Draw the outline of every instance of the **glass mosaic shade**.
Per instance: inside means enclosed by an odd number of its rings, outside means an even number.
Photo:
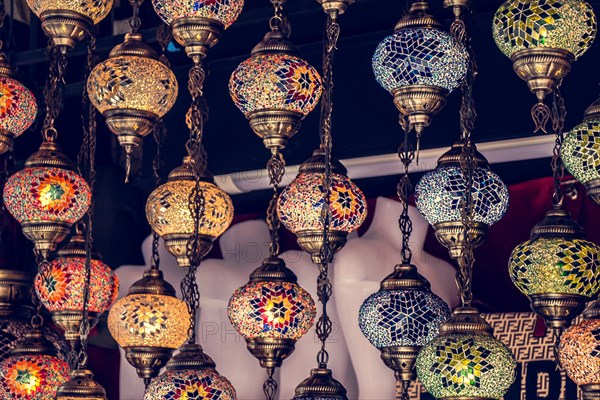
[[[236,400],[236,394],[235,390],[229,381],[224,377],[219,374],[213,369],[200,369],[196,370],[168,371],[153,380],[145,392],[144,396],[144,400],[189,400],[193,399],[210,400]]]
[[[277,210],[279,218],[286,228],[294,233],[310,230],[323,230],[321,211],[324,203],[323,186],[323,174],[314,172],[301,173],[280,194]],[[330,223],[330,229],[350,233],[359,228],[365,220],[367,213],[367,205],[365,196],[359,188],[345,175],[333,173],[330,201],[330,208],[332,216]]]
[[[308,292],[295,283],[285,282],[262,281],[260,282],[251,282],[237,289],[232,296],[228,305],[228,315],[231,322],[239,333],[246,339],[262,337],[289,339],[296,340],[303,336],[311,327],[316,313],[316,305]]]
[[[0,76],[0,130],[9,132],[16,137],[20,135],[31,126],[35,120],[37,113],[37,107],[36,100],[32,92],[18,81],[10,77]]]
[[[578,295],[590,298],[600,290],[600,247],[593,243],[582,239],[569,239],[554,237],[542,237],[533,240],[529,240],[517,246],[512,252],[509,263],[509,273],[513,282],[521,292],[527,295],[549,293],[558,293]]]
[[[3,194],[6,207],[13,217],[22,224],[28,222],[55,221],[73,224],[82,218],[89,208],[91,197],[90,188],[83,178],[75,172],[64,168],[40,167],[27,167],[8,178]]]
[[[430,224],[434,225],[441,222],[460,221],[460,205],[466,185],[461,168],[454,165],[440,166],[424,175],[415,188],[415,202],[419,211]],[[474,203],[474,220],[489,226],[501,219],[508,207],[509,197],[508,188],[498,175],[484,167],[478,167],[474,172],[473,187],[472,191]]]
[[[8,400],[12,399],[27,400],[45,400],[54,399],[58,386],[69,379],[69,368],[67,363],[55,356],[38,354],[21,355],[13,355],[0,362],[0,398]]]
[[[515,52],[526,49],[541,47],[565,50],[573,54],[577,60],[590,47],[595,37],[597,29],[596,18],[592,8],[585,0],[507,0],[496,12],[493,23],[493,37],[500,50],[508,57],[512,57]]]
[[[498,340],[490,336],[469,334],[452,334],[438,337],[422,348],[417,359],[416,368],[419,379],[425,387],[435,398],[469,397],[479,397],[487,399],[501,399],[515,379],[516,362],[507,347]]]
[[[229,89],[231,97],[238,108],[248,117],[254,112],[265,110],[282,110],[295,112],[305,116],[313,110],[319,101],[322,91],[322,82],[319,74],[314,67],[299,57],[288,54],[255,54],[240,64],[233,73],[229,82]]]
[[[565,331],[561,336],[559,347],[559,357],[560,363],[571,379],[578,385],[600,384],[600,320],[596,319],[586,320],[572,326]]]
[[[398,30],[383,40],[378,46],[373,56],[372,65],[376,79],[381,86],[391,93],[400,88],[412,85],[424,85],[440,87],[450,91],[456,89],[466,73],[468,56],[465,48],[451,37],[449,33],[438,29],[430,28],[415,27]]]
[[[439,326],[450,317],[450,311],[446,303],[436,295],[426,290],[379,290],[364,301],[359,312],[359,325],[362,332],[375,348],[380,348],[399,346],[423,346],[438,336]]]
[[[188,330],[190,325],[188,308],[184,302],[172,296],[148,294],[131,294],[117,301],[110,310],[108,317],[108,326],[112,336],[122,348],[137,346],[159,347],[175,349],[182,345],[188,337]]]
[[[152,114],[157,118],[164,116],[172,107],[177,97],[178,85],[174,73],[164,64],[154,58],[129,55],[112,57],[97,65],[92,71],[87,83],[87,88],[92,104],[103,114],[110,111],[126,109],[146,112]]]
[[[565,139],[561,148],[561,157],[568,171],[580,182],[585,183],[595,180],[600,179],[600,118],[595,118],[591,119],[587,119],[582,123],[578,125],[565,135]]]
[[[35,279],[35,288],[37,295],[42,303],[50,312],[61,311],[81,311],[83,307],[84,287],[86,276],[85,271],[86,257],[58,257],[50,263],[43,265]],[[90,288],[88,302],[88,312],[102,313],[110,308],[112,304],[114,291],[118,291],[119,282],[117,277],[108,266],[98,259],[91,259]]]
[[[195,186],[195,180],[191,179],[170,180],[153,191],[149,197],[146,206],[146,216],[153,230],[161,236],[176,234],[191,235],[194,231],[194,222],[189,207],[189,201],[190,195]],[[229,195],[212,182],[201,181],[200,184],[205,201],[204,208],[204,213],[200,221],[199,234],[215,239],[227,230],[233,220],[234,210],[232,201]]]
[[[241,13],[244,4],[244,0],[180,0],[176,1],[170,0],[152,0],[155,11],[164,22],[169,25],[175,20],[181,18],[205,18],[211,20],[217,21],[227,28],[233,24],[238,18]]]
[[[33,12],[39,17],[45,12],[57,10],[65,10],[77,13],[86,17],[92,20],[94,24],[98,23],[108,15],[113,5],[113,0],[27,0],[27,3]]]

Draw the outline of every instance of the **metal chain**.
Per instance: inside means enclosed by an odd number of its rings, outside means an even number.
[[[196,63],[190,70],[189,74],[188,89],[192,98],[192,102],[190,118],[190,136],[186,146],[195,178],[195,184],[189,196],[189,208],[194,224],[194,231],[187,244],[186,252],[190,262],[190,266],[181,284],[181,290],[190,314],[190,326],[188,334],[188,342],[193,344],[196,340],[196,315],[199,307],[200,295],[196,279],[196,272],[201,262],[201,257],[199,235],[200,225],[205,209],[204,204],[205,200],[201,185],[201,177],[204,172],[205,162],[205,155],[201,145],[204,123],[202,105],[203,87],[205,72],[200,63]]]
[[[0,0],[0,52],[4,51],[4,37],[5,39],[4,25],[6,17],[5,4],[4,0]]]
[[[553,206],[556,210],[562,207],[564,199],[564,192],[561,186],[562,179],[565,173],[564,165],[560,156],[560,151],[564,138],[564,133],[563,133],[566,115],[566,110],[565,103],[560,91],[560,82],[553,94],[552,111],[551,115],[552,119],[552,124],[556,137],[551,164],[554,182],[554,191],[552,199]]]
[[[275,400],[275,393],[276,395],[278,389],[278,385],[277,381],[273,378],[274,368],[270,368],[266,371],[268,371],[268,376],[267,380],[263,383],[263,391],[267,400]]]
[[[60,113],[62,106],[62,87],[64,83],[64,77],[67,66],[67,61],[66,54],[61,52],[58,48],[54,46],[50,39],[48,46],[48,56],[50,64],[49,71],[49,76],[44,89],[44,98],[46,106],[46,113],[43,124],[42,133],[45,141],[54,142],[57,136],[57,131],[55,127],[55,123],[56,119]]]
[[[161,48],[161,53],[159,59],[162,63],[169,67],[170,67],[170,62],[166,55],[167,48],[172,38],[172,31],[170,26],[165,24],[161,24],[157,30],[156,34],[156,38]]]
[[[143,1],[144,0],[129,0],[130,5],[133,9],[132,17],[129,18],[128,23],[130,27],[132,33],[138,33],[141,26],[141,20],[139,16],[139,10]]]
[[[402,233],[402,243],[401,256],[403,264],[410,264],[412,259],[412,251],[410,248],[410,238],[413,228],[412,222],[409,216],[409,199],[413,192],[413,187],[409,175],[409,168],[415,157],[415,150],[409,140],[409,134],[410,130],[408,121],[404,115],[400,113],[399,118],[400,124],[404,131],[404,139],[402,144],[398,150],[398,155],[404,167],[404,173],[397,186],[397,194],[402,205],[402,212],[399,221],[399,227]]]
[[[267,209],[267,215],[266,220],[270,233],[271,240],[270,247],[270,255],[274,257],[278,255],[280,251],[279,236],[279,231],[281,224],[277,214],[277,202],[279,194],[279,186],[283,178],[285,171],[285,161],[282,154],[279,150],[273,150],[270,158],[267,163],[267,170],[271,185],[273,189],[273,193]]]
[[[286,0],[270,0],[274,8],[274,14],[269,21],[269,25],[272,31],[281,31],[285,36],[289,38],[291,34],[291,25],[287,16],[284,6]]]
[[[9,228],[10,218],[4,202],[3,196],[0,196],[0,258],[4,259],[6,255],[4,241],[6,235]],[[7,180],[11,174],[15,166],[14,153],[12,145],[11,147],[3,157],[2,168],[0,171],[0,190],[3,190]]]
[[[400,387],[400,394],[397,398],[399,399],[397,400],[410,400],[409,392],[408,392],[410,387],[411,381],[409,380],[403,380],[399,379],[399,376],[396,376],[396,378],[397,382],[401,382]]]
[[[471,37],[466,26],[463,13],[457,18],[461,18],[464,29],[462,33],[457,29],[456,38],[466,47],[469,57],[469,63],[467,73],[462,84],[462,97],[460,113],[461,135],[463,146],[460,158],[460,166],[465,184],[464,192],[460,204],[460,211],[462,226],[461,237],[462,235],[462,247],[457,269],[456,280],[460,293],[462,306],[469,307],[472,301],[472,277],[474,261],[474,244],[470,233],[474,226],[474,209],[473,192],[474,172],[476,168],[475,151],[471,138],[477,115],[473,95],[473,86],[477,73],[477,66],[471,42]]]
[[[33,285],[30,290],[31,299],[34,310],[34,313],[30,321],[31,327],[34,329],[39,329],[44,324],[44,320],[41,314],[41,309],[42,305],[39,299]]]

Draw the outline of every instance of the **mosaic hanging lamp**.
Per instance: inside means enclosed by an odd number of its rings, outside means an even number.
[[[53,141],[44,141],[37,152],[26,160],[24,169],[12,175],[6,183],[3,194],[6,207],[9,212],[22,226],[24,235],[33,242],[36,253],[46,260],[56,248],[58,243],[62,242],[70,232],[71,226],[82,218],[88,210],[91,200],[91,192],[89,186],[83,178],[75,172],[74,165],[62,152],[58,144]]]
[[[11,149],[15,138],[19,136],[27,130],[34,123],[38,110],[36,100],[32,92],[17,80],[13,71],[4,54],[0,52],[0,154],[5,153]]]
[[[321,77],[315,68],[298,56],[298,52],[295,46],[290,40],[281,21],[284,17],[276,17],[271,18],[279,23],[271,23],[272,30],[266,34],[262,41],[252,49],[251,56],[237,67],[231,76],[229,83],[230,95],[236,105],[247,118],[254,133],[263,139],[264,146],[273,151],[281,150],[286,147],[288,140],[298,132],[302,121],[318,104],[322,91]]]
[[[533,228],[529,240],[519,245],[513,250],[509,262],[509,274],[516,287],[529,298],[533,310],[545,320],[547,326],[553,329],[559,335],[584,308],[586,303],[592,299],[600,290],[600,246],[586,240],[583,230],[564,209],[553,209],[548,211],[544,219]]]
[[[451,319],[440,326],[440,335],[422,348],[416,362],[417,373],[420,381],[427,390],[436,398],[448,400],[452,399],[487,400],[502,398],[516,378],[516,363],[514,357],[505,345],[493,337],[493,331],[490,325],[481,317],[476,309],[469,307],[459,307],[453,313]]]
[[[297,284],[297,277],[291,270],[287,268],[283,260],[277,257],[268,257],[250,276],[250,282],[236,290],[229,301],[228,308],[228,316],[233,326],[246,340],[248,349],[260,362],[261,366],[269,371],[269,375],[273,375],[273,369],[281,366],[283,361],[293,352],[296,341],[306,334],[312,325],[316,312],[316,307],[310,294]]]
[[[431,14],[428,1],[413,0],[407,14],[397,23],[394,33],[383,40],[378,46],[373,56],[372,65],[375,76],[379,84],[394,96],[394,103],[400,112],[407,117],[410,127],[415,129],[417,137],[417,149],[419,146],[419,139],[424,129],[431,124],[433,116],[440,112],[446,103],[446,99],[450,92],[457,88],[467,72],[468,55],[465,47],[454,39]]]
[[[89,35],[94,25],[103,20],[110,12],[112,8],[114,0],[27,0],[27,3],[32,11],[40,18],[42,27],[48,36],[52,38],[55,46],[60,47],[63,52],[74,47],[79,42]]]
[[[86,258],[85,241],[82,229],[78,226],[70,241],[57,252],[57,257],[49,263],[41,265],[34,284],[37,296],[45,307],[51,313],[53,322],[64,331],[66,340],[74,345],[79,338],[80,326],[84,295]],[[113,273],[110,267],[102,262],[98,253],[94,251],[91,258],[91,287],[88,300],[88,317],[91,329],[97,324],[100,314],[108,310],[114,301],[114,296],[118,291],[119,284],[117,276]]]
[[[218,0],[206,1],[184,0],[180,1],[164,0],[152,0],[155,11],[164,22],[171,27],[174,39],[185,48],[187,54],[196,63],[205,58],[209,49],[219,41],[224,30],[230,27],[237,19],[241,13],[244,4],[244,0]]]
[[[175,256],[179,265],[183,267],[190,267],[190,260],[187,254],[187,245],[194,230],[194,220],[189,207],[190,195],[195,186],[195,180],[193,168],[193,159],[189,156],[185,156],[182,165],[174,169],[169,175],[167,182],[153,191],[149,197],[146,206],[146,216],[153,230],[159,234],[165,242],[165,246],[170,253]],[[205,201],[204,206],[204,212],[201,218],[199,236],[201,257],[205,257],[212,248],[214,240],[226,231],[233,219],[234,211],[233,204],[230,196],[217,186],[212,175],[205,170],[201,179],[200,184]]]
[[[281,192],[277,207],[278,216],[285,227],[296,235],[298,244],[302,249],[310,254],[314,263],[320,263],[323,240],[323,229],[322,210],[324,202],[323,177],[326,161],[324,148],[319,148],[313,152],[312,157],[305,161],[300,167],[298,176]],[[332,217],[329,224],[328,241],[334,252],[338,251],[345,245],[348,234],[358,229],[366,219],[367,213],[367,203],[364,194],[348,177],[346,168],[337,160],[332,160],[332,185],[330,189],[330,207]]]
[[[558,350],[558,357],[560,365],[572,381],[576,383],[582,391],[583,395],[583,400],[596,400],[600,399],[600,303],[596,299],[584,313],[584,319],[577,324],[570,327],[562,334]]]
[[[380,290],[367,298],[360,308],[358,320],[361,331],[373,346],[381,350],[381,358],[387,366],[395,372],[397,381],[413,381],[416,377],[414,368],[419,349],[438,336],[439,328],[441,324],[450,318],[450,311],[447,304],[430,290],[430,284],[424,277],[417,272],[416,266],[409,264],[397,264],[393,273],[389,275],[381,282]]]
[[[526,81],[531,92],[536,95],[538,102],[531,111],[535,125],[535,131],[541,130],[546,131],[546,124],[550,117],[550,108],[543,102],[547,95],[554,92],[563,79],[570,71],[572,62],[588,50],[595,38],[597,29],[596,17],[591,6],[584,0],[565,0],[561,1],[545,0],[507,0],[496,12],[493,23],[493,36],[498,48],[513,61],[513,68],[519,77]]]
[[[54,399],[58,387],[69,378],[69,367],[67,363],[58,357],[55,346],[47,340],[39,328],[32,328],[25,336],[12,350],[9,356],[0,363],[0,398],[8,400],[43,400]]]
[[[600,97],[586,110],[583,122],[566,134],[562,144],[560,153],[562,161],[569,172],[586,187],[588,196],[597,204],[600,205]]]
[[[184,302],[177,299],[175,289],[163,277],[163,273],[155,267],[145,271],[143,278],[132,285],[127,295],[115,303],[108,314],[108,326],[112,336],[124,350],[126,358],[131,365],[135,367],[139,377],[145,380],[146,384],[158,375],[160,371],[172,356],[173,352],[185,342],[190,324],[188,309]]]
[[[137,14],[139,5],[134,2],[134,15],[130,21],[131,31],[125,35],[124,42],[114,47],[111,51],[107,60],[97,65],[91,73],[87,83],[88,94],[93,105],[102,113],[111,132],[115,134],[126,153],[126,182],[128,181],[131,164],[131,156],[133,149],[141,145],[145,136],[151,133],[157,121],[165,115],[174,105],[178,92],[178,84],[175,76],[168,66],[159,60],[159,54],[143,41],[143,37],[138,31],[140,24]]]
[[[415,187],[415,202],[418,210],[434,228],[436,237],[449,251],[454,260],[460,258],[463,238],[461,234],[463,227],[461,216],[461,203],[467,184],[461,169],[461,156],[465,142],[461,140],[454,144],[448,152],[441,156],[435,169],[425,174]],[[476,151],[473,144],[475,160],[477,167],[473,172],[474,176],[472,187],[474,219],[474,224],[469,233],[474,245],[478,246],[484,241],[489,227],[501,219],[508,208],[509,196],[508,188],[501,178],[490,169],[488,162],[482,154]]]

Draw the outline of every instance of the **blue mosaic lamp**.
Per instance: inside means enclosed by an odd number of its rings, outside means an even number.
[[[409,382],[415,379],[415,362],[420,348],[428,343],[438,335],[440,325],[450,317],[450,311],[448,305],[430,290],[430,283],[419,273],[413,264],[400,264],[395,267],[394,272],[386,277],[381,283],[380,290],[368,297],[362,305],[359,312],[359,325],[362,332],[372,345],[381,350],[381,357],[387,367],[393,370],[398,381]]]
[[[461,155],[464,143],[460,141],[454,144],[449,151],[440,157],[436,169],[425,174],[416,186],[415,191],[415,200],[418,210],[434,228],[436,237],[449,251],[451,256],[457,260],[461,252],[463,226],[461,216],[461,203],[466,184],[460,164]],[[477,246],[482,243],[486,236],[489,226],[500,220],[508,208],[509,198],[508,188],[498,175],[491,171],[488,163],[484,156],[475,150],[475,159],[478,167],[474,170],[474,177],[472,190],[474,205],[474,225],[470,233],[474,240],[473,244]]]
[[[561,158],[568,171],[587,188],[587,193],[596,204],[600,205],[600,96],[585,112],[584,119],[582,123],[578,125],[565,135],[565,139],[561,148]]]
[[[416,369],[419,380],[431,395],[438,399],[455,400],[463,399],[480,400],[501,399],[515,380],[516,376],[516,362],[509,349],[501,342],[493,336],[493,329],[479,314],[475,308],[469,307],[459,307],[453,313],[451,318],[440,327],[440,335],[420,350],[416,363]]]
[[[441,111],[450,92],[457,88],[465,76],[468,68],[468,54],[464,46],[456,41],[431,14],[428,1],[413,1],[407,14],[397,23],[394,33],[383,40],[378,46],[373,56],[372,65],[375,76],[380,85],[394,96],[394,103],[401,113],[407,117],[411,127],[415,128],[418,137],[424,128],[430,125],[433,116]]]

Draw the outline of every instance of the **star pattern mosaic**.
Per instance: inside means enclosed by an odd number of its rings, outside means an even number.
[[[561,335],[558,352],[560,363],[563,369],[574,382],[578,385],[584,385],[600,382],[600,320],[595,319],[589,320],[584,319],[577,324],[570,327]]]
[[[429,291],[403,290],[380,290],[369,297],[362,305],[359,312],[359,325],[361,330],[374,347],[381,348],[396,346],[423,346],[438,335],[440,325],[450,317],[450,311],[448,305],[436,295]]]
[[[510,277],[518,288],[526,295],[544,293],[564,293],[591,297],[600,291],[600,247],[589,241],[580,239],[568,240],[557,238],[541,238],[533,241],[526,241],[515,248],[510,256],[509,267]]]
[[[251,282],[236,290],[229,301],[228,308],[228,315],[231,322],[238,332],[246,338],[267,337],[294,339],[298,339],[304,335],[312,325],[316,312],[314,301],[308,292],[295,283],[270,282]]]
[[[435,398],[468,397],[480,397],[494,399],[499,399],[504,395],[515,379],[515,373],[516,363],[510,351],[498,340],[489,336],[479,335],[453,334],[438,337],[422,348],[417,359],[416,367],[419,378],[426,388]]]
[[[206,370],[167,371],[152,381],[144,395],[144,400],[233,400],[237,399],[235,390],[229,381],[212,369]]]
[[[159,16],[167,25],[171,25],[174,19],[186,17],[194,17],[205,18],[218,21],[227,28],[235,22],[241,13],[244,4],[244,0],[152,0],[153,5],[156,12]]]
[[[568,171],[580,182],[585,183],[596,179],[600,179],[600,119],[592,119],[578,125],[571,131],[566,134],[561,150],[561,157]]]
[[[34,285],[37,295],[42,303],[50,312],[59,311],[78,311],[83,309],[84,285],[86,277],[85,270],[85,257],[58,257],[50,263],[43,266],[35,277]],[[114,292],[118,290],[119,283],[118,279],[109,266],[96,259],[91,259],[90,288],[88,302],[88,308],[89,312],[101,313],[105,311],[112,305]]]
[[[562,49],[569,51],[577,58],[583,54],[591,45],[595,37],[597,29],[597,21],[592,7],[585,0],[507,0],[496,12],[493,24],[493,35],[497,45],[504,54],[510,57],[517,51],[529,48],[542,47]]]
[[[57,168],[33,167],[24,169],[12,175],[8,180],[4,190],[4,201],[9,212],[21,223],[28,221],[64,221],[72,224],[81,219],[89,207],[91,198],[90,188],[83,178],[74,172],[69,170]]]
[[[323,175],[318,173],[301,173],[280,193],[277,209],[279,218],[286,228],[294,233],[305,230],[323,230],[321,211],[324,205]],[[367,216],[367,204],[365,196],[359,188],[348,178],[339,174],[332,174],[332,188],[330,192],[330,208],[332,216],[330,224],[331,229],[348,232],[353,232],[361,226]]]
[[[272,109],[296,112],[306,116],[314,109],[320,98],[322,91],[322,82],[319,73],[306,61],[298,57],[285,54],[260,54],[251,57],[240,64],[232,74],[229,83],[229,91],[232,99],[238,108],[248,117],[255,111]]]
[[[378,45],[372,60],[373,71],[377,80],[381,86],[390,92],[402,87],[410,85],[426,85],[442,87],[450,91],[456,89],[466,73],[468,56],[464,47],[453,39],[448,33],[437,29],[425,28],[412,28],[408,29],[402,29],[389,36]]]
[[[91,102],[102,113],[117,109],[130,109],[149,112],[159,117],[164,116],[171,108],[175,102],[178,92],[178,85],[175,75],[166,65],[159,61],[145,57],[129,56],[120,56],[110,58],[99,64],[93,69],[88,80],[87,87]]]
[[[415,187],[415,202],[419,211],[430,224],[434,225],[441,222],[460,221],[461,203],[466,185],[461,168],[457,166],[442,166],[425,174]],[[489,226],[501,219],[508,207],[509,197],[508,188],[498,175],[486,168],[477,168],[474,172],[474,178],[472,191],[474,206],[474,220]]]
[[[15,79],[4,77],[0,77],[0,129],[10,132],[16,136],[20,135],[31,126],[35,119],[38,111],[35,97],[31,91]]]
[[[66,381],[69,377],[69,368],[66,362],[56,357],[44,355],[28,355],[24,356],[11,356],[7,358],[0,363],[0,398],[5,399],[36,400],[45,400],[54,399],[57,387]]]
[[[96,24],[106,17],[109,13],[113,6],[114,0],[54,0],[50,1],[46,0],[27,0],[27,3],[33,12],[39,17],[44,12],[50,10],[67,10],[79,13],[91,19]]]

